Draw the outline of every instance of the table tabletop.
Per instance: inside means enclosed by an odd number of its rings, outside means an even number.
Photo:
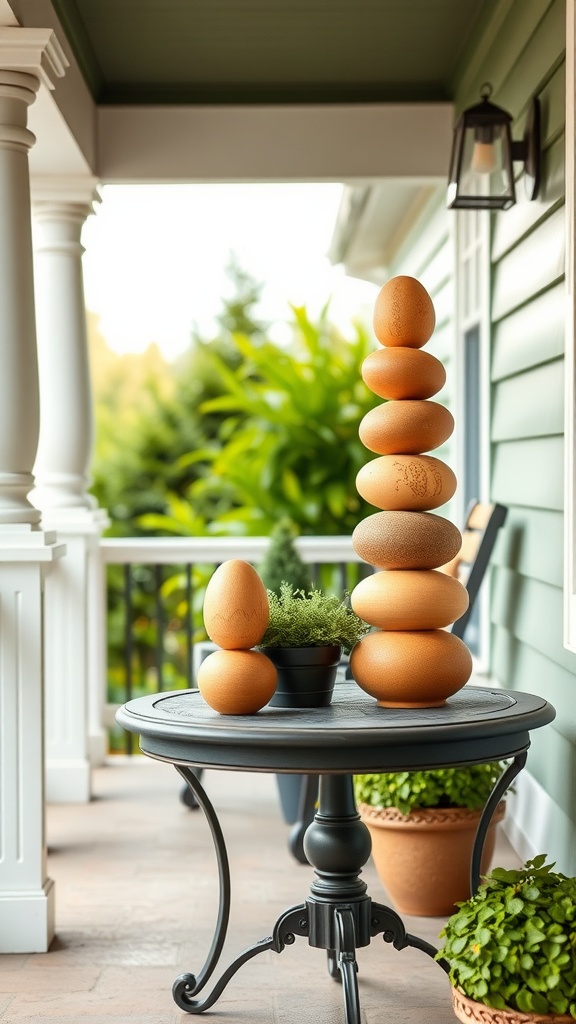
[[[555,717],[554,708],[542,697],[516,691],[467,685],[440,707],[417,709],[382,708],[352,681],[336,686],[331,706],[317,709],[266,708],[251,716],[222,716],[208,706],[197,689],[147,695],[130,701],[117,711],[117,722],[130,732],[139,734],[141,751],[152,757],[178,764],[237,770],[283,773],[340,774],[439,767],[478,763],[513,757],[530,747],[530,730],[549,724]]]

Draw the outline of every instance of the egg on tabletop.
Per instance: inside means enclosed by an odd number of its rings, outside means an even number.
[[[257,572],[250,563],[240,559],[231,559],[222,563],[215,571],[206,588],[203,607],[204,625],[210,639],[220,647],[227,650],[248,649],[257,645],[263,637],[269,622],[269,609],[267,592]]]
[[[350,663],[353,676],[358,685],[385,707],[430,707],[442,705],[468,681],[472,671],[472,657],[467,647],[460,638],[442,629],[416,631],[380,631],[369,634],[357,643],[351,652]]]
[[[275,666],[263,653],[253,650],[233,650],[223,649],[212,653],[201,663],[197,677],[198,687],[203,698],[212,709],[223,715],[253,715],[268,703],[276,690],[277,682],[277,674]]]

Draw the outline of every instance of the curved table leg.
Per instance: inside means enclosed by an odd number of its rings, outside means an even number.
[[[192,1014],[199,1014],[210,1008],[218,999],[231,979],[244,964],[262,952],[271,949],[280,954],[286,945],[293,944],[297,935],[308,935],[308,921],[306,905],[301,904],[283,913],[276,923],[272,935],[255,943],[239,954],[221,976],[210,993],[202,1001],[191,998],[198,989],[193,989],[188,982],[190,976],[185,974],[176,979],[173,988],[173,997],[180,1009]]]
[[[476,892],[480,883],[481,859],[486,835],[493,815],[500,801],[515,778],[526,764],[527,756],[526,750],[516,755],[497,781],[483,810],[475,837],[471,862],[470,885],[472,895]]]
[[[196,802],[202,809],[209,825],[213,838],[217,860],[219,881],[219,906],[216,927],[211,946],[206,961],[198,975],[188,974],[182,975],[177,981],[184,985],[188,995],[197,994],[204,986],[212,974],[220,957],[226,936],[229,918],[231,889],[229,863],[223,834],[214,809],[203,788],[195,771],[185,766],[174,765],[185,781]]]
[[[354,918],[351,907],[340,906],[335,908],[335,920],[338,939],[338,964],[342,981],[345,1016],[346,1024],[360,1024],[360,1007],[357,978],[356,941]]]

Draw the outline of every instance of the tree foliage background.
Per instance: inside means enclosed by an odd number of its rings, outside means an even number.
[[[262,287],[233,260],[228,268],[234,294],[223,301],[217,332],[210,339],[193,334],[188,352],[171,366],[154,346],[141,356],[111,354],[92,322],[90,331],[95,402],[96,438],[92,491],[111,517],[110,535],[268,536],[278,521],[287,518],[298,533],[312,535],[350,534],[358,522],[373,511],[357,494],[354,478],[369,456],[357,437],[363,415],[379,401],[365,386],[360,374],[361,363],[373,346],[367,331],[358,323],[351,325],[351,336],[347,339],[330,322],[328,304],[313,321],[305,308],[292,307],[290,344],[283,346],[268,339],[268,326],[255,316]],[[181,567],[160,580],[164,629],[162,638],[157,606],[158,574],[151,565],[132,568],[132,609],[126,616],[126,580],[122,566],[108,566],[108,668],[109,700],[125,701],[128,670],[132,695],[190,685],[191,672],[183,636],[184,625],[191,622],[194,641],[205,637],[202,618],[203,591],[214,567],[196,565],[191,588]],[[131,651],[127,670],[127,645]]]

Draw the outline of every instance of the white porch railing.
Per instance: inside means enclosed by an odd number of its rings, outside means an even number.
[[[103,538],[99,546],[104,567],[115,565],[124,566],[123,594],[119,601],[124,605],[124,668],[126,683],[121,694],[116,687],[116,700],[106,700],[102,723],[107,729],[113,726],[115,712],[120,704],[129,699],[143,682],[133,678],[134,647],[133,624],[138,625],[137,604],[138,577],[143,570],[149,574],[148,603],[153,607],[155,646],[154,664],[155,682],[153,689],[173,688],[164,686],[163,665],[166,660],[166,635],[170,635],[170,624],[163,606],[162,589],[181,573],[182,602],[185,609],[184,620],[177,623],[179,634],[184,637],[186,681],[179,685],[193,685],[194,628],[193,623],[194,569],[202,565],[205,577],[219,564],[228,559],[241,558],[257,566],[270,544],[269,537],[220,537],[216,538],[172,537],[132,537],[128,538]],[[358,578],[371,570],[355,552],[349,536],[297,537],[296,547],[303,561],[312,566],[311,579],[317,580],[324,566],[333,566],[338,591],[344,593],[350,586],[350,571]],[[166,575],[166,566],[172,569],[171,575]]]

